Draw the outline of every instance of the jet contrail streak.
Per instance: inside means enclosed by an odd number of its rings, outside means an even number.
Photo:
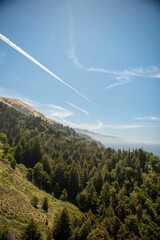
[[[0,39],[16,50],[19,52],[34,63],[42,69],[48,73],[53,77],[68,87],[74,91],[82,97],[91,103],[95,105],[97,105],[94,102],[87,97],[81,93],[76,89],[67,83],[65,82],[51,71],[35,59],[30,55],[7,38],[4,35],[0,34]]]

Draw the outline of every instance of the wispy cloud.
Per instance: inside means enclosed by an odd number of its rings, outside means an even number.
[[[160,79],[160,73],[158,73],[153,76],[155,78],[156,78]]]
[[[96,123],[97,124],[89,124],[81,123],[77,124],[69,121],[65,119],[63,119],[64,124],[71,126],[69,127],[84,129],[88,130],[93,131],[101,130],[103,127],[103,123],[101,121],[97,120]]]
[[[79,59],[76,54],[76,44],[74,38],[75,38],[74,34],[75,36],[75,33],[73,21],[73,17],[71,8],[68,7],[67,9],[69,13],[69,19],[70,17],[69,26],[70,30],[69,31],[69,49],[67,51],[68,58],[71,59],[72,63],[77,67],[85,70],[85,67],[80,63]]]
[[[23,97],[24,102],[28,103],[30,105],[36,109],[40,112],[44,114],[47,117],[53,119],[58,121],[56,122],[60,122],[64,119],[74,115],[75,114],[71,111],[61,106],[56,105],[52,104],[46,104],[27,99],[25,100]]]
[[[128,80],[129,81],[120,81],[116,83],[108,85],[108,86],[104,88],[107,90],[118,86],[132,82]]]
[[[122,70],[112,70],[101,68],[93,68],[93,67],[88,69],[88,71],[92,72],[96,72],[109,74],[114,77],[117,81],[117,82],[107,86],[105,89],[107,90],[120,85],[131,83],[133,79],[138,78],[136,77],[146,78],[157,79],[155,78],[160,79],[160,67],[156,66],[150,66],[146,67],[130,68],[129,68]]]
[[[63,119],[63,123],[70,126],[71,127],[76,128],[83,129],[91,131],[99,131],[105,133],[103,132],[107,132],[107,129],[112,129],[125,131],[127,130],[138,129],[145,128],[149,128],[160,127],[158,126],[153,125],[139,124],[109,124],[103,123],[97,119],[96,124],[89,123],[91,124],[85,123],[74,123],[65,119]]]
[[[89,113],[85,110],[77,106],[70,102],[66,101],[66,103],[75,109],[76,109],[82,112],[88,116],[89,116]]]
[[[11,41],[6,37],[4,35],[0,34],[0,39],[6,43],[27,58],[39,67],[49,74],[57,80],[68,87],[69,88],[71,89],[85,99],[91,103],[95,105],[95,103],[91,100],[76,89],[69,84],[64,81],[51,71],[43,65],[30,55],[23,50],[21,48]]]
[[[48,117],[53,118],[63,119],[69,117],[73,115],[74,114],[70,111],[62,107],[55,105],[47,104],[49,105],[44,105],[40,107],[42,108],[43,106],[44,110],[43,112],[45,112]]]
[[[90,68],[85,67],[82,63],[81,64],[78,57],[76,54],[76,44],[74,38],[74,34],[75,30],[73,29],[70,30],[69,39],[69,50],[67,51],[68,55],[68,56],[72,61],[72,62],[76,67],[80,68],[85,71],[91,72],[104,73],[109,75],[113,77],[117,82],[114,83],[107,86],[106,87],[105,89],[108,90],[115,87],[126,84],[131,83],[133,79],[140,77],[143,78],[160,79],[160,67],[156,66],[141,67],[135,68],[129,68],[122,70],[112,70],[103,68],[89,67]],[[71,14],[71,19],[73,19],[72,15]]]
[[[108,74],[114,78],[117,82],[114,83],[107,86],[106,87],[105,89],[108,90],[115,87],[126,84],[131,83],[133,79],[138,77],[145,78],[156,78],[160,79],[160,67],[158,66],[139,67],[135,68],[129,68],[121,70],[112,70],[105,68],[89,67],[85,67],[79,60],[78,56],[76,55],[76,51],[75,32],[73,20],[73,17],[71,8],[68,8],[69,15],[70,19],[70,23],[69,42],[69,49],[67,52],[68,56],[71,60],[74,65],[79,68],[85,71],[92,72],[103,73]]]
[[[130,68],[120,71],[115,71],[114,74],[117,75],[117,80],[121,79],[125,79],[130,80],[134,77],[151,78],[160,78],[160,67],[156,66],[149,66],[147,67]]]
[[[139,121],[145,120],[158,121],[160,121],[160,117],[156,116],[144,116],[142,117],[136,117],[133,119],[137,120],[141,120]]]
[[[29,105],[30,105],[49,118],[51,118],[60,122],[61,120],[69,117],[74,115],[75,114],[71,111],[61,106],[60,106],[53,104],[48,104],[35,101],[31,100],[28,100]]]

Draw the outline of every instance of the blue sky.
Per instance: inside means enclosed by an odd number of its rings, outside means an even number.
[[[0,96],[17,97],[27,102],[48,116],[66,125],[73,127],[83,128],[100,133],[120,137],[126,141],[154,143],[160,143],[160,25],[160,1],[148,0],[60,0],[36,0],[32,1],[16,0],[0,1]]]

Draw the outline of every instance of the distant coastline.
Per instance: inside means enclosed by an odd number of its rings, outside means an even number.
[[[160,144],[155,144],[139,143],[107,143],[106,146],[107,147],[115,148],[116,150],[119,149],[123,149],[128,150],[128,149],[132,150],[133,149],[137,149],[141,148],[146,151],[151,152],[155,155],[160,157]]]

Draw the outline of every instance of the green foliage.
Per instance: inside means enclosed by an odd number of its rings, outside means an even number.
[[[66,208],[65,207],[57,218],[54,224],[53,233],[53,238],[56,240],[68,240],[70,238],[71,234],[71,229],[69,216],[68,212]]]
[[[159,214],[160,216],[160,197],[157,197],[156,202],[156,208],[157,214]]]
[[[70,171],[69,170],[68,186],[68,194],[70,199],[76,199],[77,194],[79,191],[79,174],[78,167],[74,164],[73,166],[72,164]]]
[[[48,198],[46,196],[43,200],[42,207],[45,212],[47,212],[49,207],[48,202]]]
[[[126,228],[128,232],[132,232],[133,231],[137,236],[139,232],[138,225],[138,220],[136,216],[134,215],[130,215],[126,216],[125,220]]]
[[[43,179],[43,175],[44,171],[43,170],[43,166],[41,162],[38,162],[34,167],[34,178],[35,184],[41,188]]]
[[[7,138],[6,134],[2,133],[0,133],[0,140],[3,144],[7,142]]]
[[[66,189],[63,189],[62,193],[59,199],[63,201],[67,201],[68,197],[68,194]]]
[[[31,200],[31,203],[34,208],[37,208],[38,206],[38,197],[34,195]]]
[[[1,230],[0,231],[0,240],[8,240],[8,236],[9,238],[8,234],[8,230],[6,226],[3,226],[5,227]]]
[[[37,225],[34,221],[35,220],[31,219],[24,231],[22,238],[24,240],[40,240],[41,238],[41,234]]]
[[[90,208],[95,214],[96,210],[98,199],[97,193],[94,186],[92,182],[89,182],[85,190],[84,190],[77,195],[77,202],[80,209],[85,212],[86,210],[87,212]]]
[[[100,201],[105,204],[106,207],[108,207],[110,203],[110,187],[108,183],[109,182],[105,182],[103,185],[103,186],[100,193]]]
[[[40,230],[42,234],[42,239],[46,240],[47,230],[48,227],[52,227],[53,223],[53,219],[57,214],[57,212],[60,212],[65,205],[68,209],[68,210],[71,215],[71,220],[77,222],[81,216],[81,212],[74,205],[67,202],[62,202],[53,198],[51,194],[46,194],[44,191],[40,190],[30,182],[27,181],[26,176],[26,168],[21,164],[17,164],[16,171],[12,171],[10,167],[10,163],[4,159],[5,160],[1,159],[0,162],[0,237],[3,233],[2,239],[6,239],[3,237],[6,236],[10,240],[22,240],[21,235],[23,228],[32,216],[38,225]],[[49,204],[48,212],[46,214],[42,208],[43,198],[47,197]],[[31,199],[34,195],[38,197],[39,201],[38,208],[32,207],[31,203]]]
[[[95,225],[95,218],[91,211],[90,211],[85,214],[83,220],[82,218],[82,223],[80,227],[76,229],[75,238],[77,240],[81,240],[88,239],[88,236],[91,231],[92,231],[92,227],[94,226],[95,228],[94,223]]]
[[[3,147],[4,153],[5,154],[7,155],[9,152],[10,147],[8,143],[4,143]],[[9,155],[9,159],[13,158],[13,156],[11,155]]]
[[[28,180],[29,181],[33,182],[34,178],[34,170],[32,168],[28,168],[27,171],[27,175],[26,176]]]
[[[9,161],[13,160],[14,158],[12,154],[9,153],[6,154],[6,156]],[[9,149],[9,145],[8,145],[8,149]],[[8,151],[7,152],[8,152]]]
[[[16,166],[17,163],[15,159],[13,158],[10,163],[11,167],[11,168],[15,170]]]

